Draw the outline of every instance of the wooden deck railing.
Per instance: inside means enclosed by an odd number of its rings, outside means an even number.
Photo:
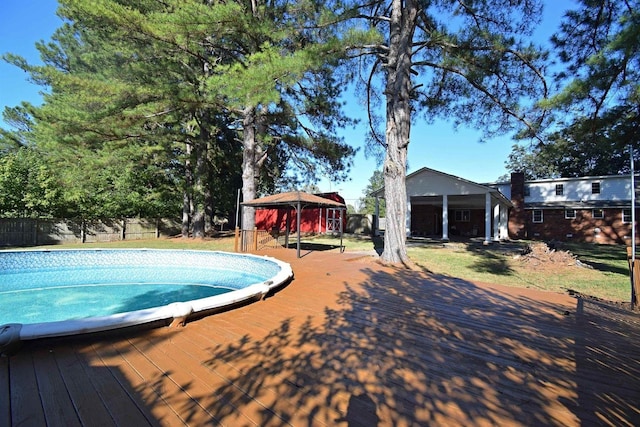
[[[283,247],[283,243],[280,243],[278,235],[274,236],[265,230],[258,230],[255,228],[251,230],[242,230],[236,227],[235,232],[235,239],[234,248],[235,252],[253,252],[265,249],[274,249]]]

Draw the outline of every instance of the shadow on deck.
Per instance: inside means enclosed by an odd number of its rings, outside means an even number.
[[[382,267],[370,259],[328,252],[313,252],[298,260],[294,251],[280,249],[270,254],[291,263],[295,274],[294,282],[266,300],[192,322],[182,329],[161,329],[100,340],[66,339],[29,343],[16,355],[0,360],[0,409],[9,411],[8,424],[30,423],[34,413],[41,414],[49,424],[84,424],[80,408],[100,407],[111,424],[127,425],[114,417],[139,414],[136,425],[328,425],[550,425],[559,426],[640,424],[640,320],[635,313],[612,310],[599,303],[558,294],[477,284],[421,272]],[[57,406],[48,400],[59,398],[66,402]]]

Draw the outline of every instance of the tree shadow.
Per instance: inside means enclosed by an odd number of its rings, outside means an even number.
[[[503,247],[502,243],[495,243],[496,247],[492,245],[488,246],[477,242],[467,242],[463,244],[466,251],[474,255],[475,260],[470,267],[479,272],[500,275],[510,276],[515,274],[515,270],[511,266],[507,258],[508,254],[520,251],[520,245],[512,245]]]
[[[562,297],[537,298],[543,293],[520,292],[516,294],[454,278],[354,261],[337,266],[340,256],[302,260],[297,267],[322,272],[291,284],[270,302],[252,305],[215,322],[189,325],[199,333],[159,331],[110,340],[96,340],[70,346],[58,345],[52,349],[80,355],[66,363],[90,376],[92,367],[109,367],[110,375],[123,385],[109,402],[110,410],[118,410],[119,401],[138,397],[160,423],[171,423],[157,414],[177,415],[184,424],[297,426],[452,425],[640,425],[640,322],[636,314],[622,310],[610,310],[604,302]],[[266,310],[280,310],[278,315],[254,316]],[[340,276],[340,268],[348,269],[348,276]],[[325,264],[311,265],[319,259]]]
[[[475,271],[493,274],[509,276],[514,275],[515,271],[511,267],[505,256],[501,254],[496,254],[490,251],[477,250],[473,252],[479,257],[471,266]]]
[[[492,424],[551,425],[617,423],[621,420],[639,421],[638,403],[640,396],[640,349],[634,337],[640,329],[636,323],[631,331],[621,332],[621,322],[577,306],[578,313],[569,312],[562,306],[525,297],[511,297],[459,280],[441,277],[436,280],[426,274],[401,270],[365,269],[367,279],[360,283],[345,283],[338,300],[338,308],[327,307],[322,315],[311,315],[299,325],[291,319],[284,320],[262,339],[253,340],[246,336],[234,343],[219,343],[208,350],[210,357],[203,363],[212,370],[226,372],[226,383],[212,392],[224,400],[210,402],[206,408],[222,420],[233,415],[234,409],[223,402],[242,402],[250,397],[261,402],[262,408],[256,421],[259,425],[305,425],[328,424],[369,425],[363,419],[386,425],[465,425]],[[230,375],[228,367],[239,360],[250,360],[250,366]]]
[[[4,359],[9,380],[6,398],[10,403],[6,406],[9,410],[6,416],[9,421],[8,425],[117,425],[158,426],[167,422],[158,417],[154,409],[159,407],[163,399],[162,391],[158,383],[164,381],[158,377],[155,384],[145,382],[143,377],[130,366],[120,363],[122,353],[127,353],[127,338],[144,337],[149,331],[136,328],[127,331],[121,330],[116,333],[105,333],[85,335],[81,337],[52,338],[26,342],[20,352]],[[152,347],[143,345],[141,351],[148,351]],[[162,375],[167,378],[172,372],[167,372]],[[162,341],[157,339],[156,345]]]

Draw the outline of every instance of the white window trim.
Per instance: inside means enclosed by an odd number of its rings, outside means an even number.
[[[631,209],[622,209],[622,222],[626,224],[630,224],[632,221],[632,214]],[[625,220],[625,211],[629,211],[628,220],[629,221]]]
[[[532,222],[535,223],[543,223],[544,221],[544,217],[543,210],[542,210],[537,209],[532,211]],[[540,220],[538,221],[536,221],[535,214],[536,212],[540,212]]]
[[[594,181],[596,182],[592,182],[592,188],[591,193],[594,194],[600,194],[601,192],[601,187],[602,187],[600,182],[598,181]],[[598,184],[598,192],[594,192],[593,190],[594,188],[594,184]]]
[[[576,219],[577,214],[576,209],[565,209],[565,219]],[[569,216],[568,213],[570,210],[573,214],[573,216]]]
[[[595,219],[604,219],[605,215],[604,209],[592,209],[592,218]],[[603,214],[600,216],[596,216],[596,211],[599,211]]]

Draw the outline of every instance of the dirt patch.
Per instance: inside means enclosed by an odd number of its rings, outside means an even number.
[[[581,262],[574,254],[566,250],[558,250],[552,245],[542,242],[535,242],[525,246],[520,253],[514,256],[514,259],[527,266],[543,269],[546,271],[557,269],[563,269],[568,267],[589,268],[593,267]]]

